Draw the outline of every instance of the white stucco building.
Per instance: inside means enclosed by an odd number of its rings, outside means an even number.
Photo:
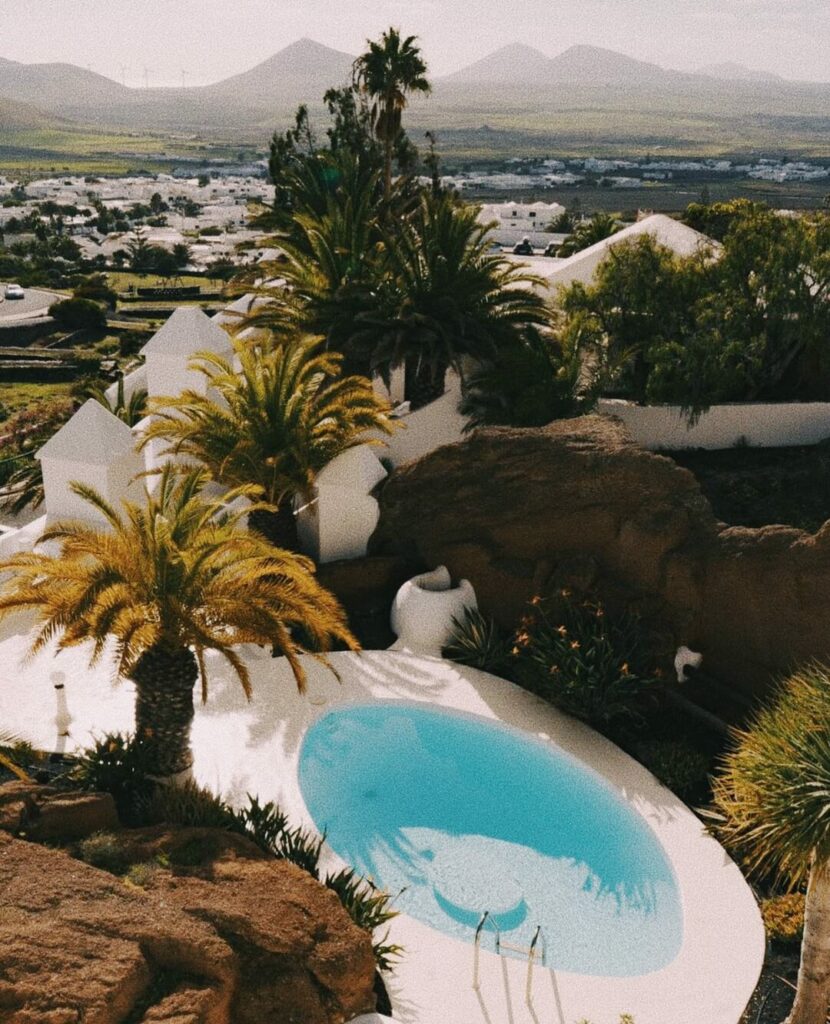
[[[164,324],[141,350],[141,354],[145,357],[147,389],[149,396],[178,395],[187,388],[205,394],[206,380],[202,374],[189,366],[193,356],[202,351],[207,351],[231,360],[233,356],[233,346],[230,336],[220,325],[196,306],[182,307],[176,309]]]
[[[144,460],[136,451],[133,430],[94,399],[89,399],[71,418],[35,455],[41,464],[44,484],[46,515],[48,520],[72,518],[103,524],[104,519],[90,504],[72,491],[71,484],[76,481],[93,488],[106,500],[119,509],[122,499],[140,499],[142,485],[136,478],[144,469]]]

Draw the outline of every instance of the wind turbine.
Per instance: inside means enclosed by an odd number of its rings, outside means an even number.
[[[148,87],[148,76],[150,71],[154,71],[146,66],[143,67],[144,88],[147,89]]]

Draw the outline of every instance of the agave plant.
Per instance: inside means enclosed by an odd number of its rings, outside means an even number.
[[[461,618],[453,618],[453,629],[450,639],[442,651],[442,655],[450,660],[499,675],[507,669],[513,644],[511,635],[500,628],[493,618],[484,615],[478,608],[467,608]]]
[[[751,869],[760,874],[777,873],[794,887],[807,880],[804,926],[796,997],[786,1024],[825,1024],[830,998],[830,856],[830,669],[815,663],[795,673],[784,683],[772,704],[759,712],[747,728],[733,731],[734,749],[723,758],[722,774],[714,780],[713,826],[724,842],[737,846]]]
[[[38,620],[30,648],[34,654],[55,640],[58,651],[91,642],[90,660],[93,665],[111,648],[119,674],[131,679],[136,685],[136,733],[143,745],[153,775],[172,776],[191,766],[190,729],[194,714],[193,687],[201,679],[203,701],[209,692],[204,653],[215,650],[230,664],[248,697],[252,694],[249,672],[236,649],[240,643],[272,644],[287,658],[299,688],[304,687],[305,671],[300,657],[307,649],[303,638],[317,651],[329,650],[333,641],[357,648],[336,599],[316,582],[309,560],[281,551],[247,531],[217,503],[205,500],[202,492],[209,478],[204,470],[178,474],[169,464],[162,472],[155,491],[141,504],[126,502],[119,513],[91,488],[76,483],[72,488],[104,518],[106,529],[77,522],[58,523],[44,531],[39,544],[57,544],[58,554],[20,553],[0,564],[0,618],[25,609]]]
[[[226,360],[209,352],[196,357],[192,365],[207,379],[208,395],[189,390],[176,397],[155,398],[151,403],[155,416],[141,443],[146,444],[155,437],[169,442],[169,452],[184,455],[206,467],[215,479],[231,486],[254,486],[267,507],[252,511],[249,523],[272,542],[295,548],[297,544],[293,510],[296,498],[310,502],[317,474],[331,459],[352,447],[366,443],[369,430],[392,431],[387,404],[376,396],[369,381],[362,377],[340,376],[341,354],[323,351],[320,339],[297,337],[265,354],[236,343],[239,372]]]
[[[19,762],[21,749],[28,754],[32,749],[16,734],[0,729],[0,766],[22,781],[28,781],[30,777]]]

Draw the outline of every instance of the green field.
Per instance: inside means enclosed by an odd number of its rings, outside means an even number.
[[[196,137],[128,132],[120,133],[90,129],[14,128],[3,130],[0,136],[0,172],[28,181],[45,173],[123,175],[142,169],[152,172],[166,171],[184,160],[235,160],[237,148],[224,143],[215,144]]]
[[[71,382],[47,383],[0,382],[0,406],[9,414],[34,406],[49,400],[68,397],[73,386]]]
[[[109,271],[107,276],[110,287],[117,292],[126,292],[131,287],[166,287],[171,285],[186,287],[195,286],[200,287],[204,290],[215,290],[216,284],[225,284],[218,279],[209,278],[205,276],[184,274],[170,278],[165,278],[153,273],[142,274],[126,271]]]

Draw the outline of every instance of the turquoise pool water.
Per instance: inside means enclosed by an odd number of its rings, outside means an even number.
[[[484,719],[398,702],[345,706],[326,713],[308,730],[301,749],[299,779],[306,806],[333,849],[356,869],[396,896],[395,907],[443,932],[471,943],[481,914],[488,909],[508,943],[527,947],[538,924],[542,925],[549,967],[576,973],[609,976],[635,976],[657,970],[674,960],[682,941],[682,914],[674,874],[651,828],[597,774],[553,745]],[[493,949],[495,933],[487,931],[482,945]]]

